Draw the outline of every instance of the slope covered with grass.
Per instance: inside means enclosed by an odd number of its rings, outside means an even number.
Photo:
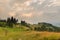
[[[28,31],[18,30],[18,28],[12,28],[14,29],[10,28],[0,28],[0,40],[60,40],[60,33],[54,32],[44,32],[46,31],[42,32],[32,31]]]

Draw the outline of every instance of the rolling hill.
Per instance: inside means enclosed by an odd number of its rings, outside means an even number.
[[[41,22],[43,23],[34,24],[33,27],[34,25],[34,30],[39,31],[44,31],[55,32],[59,32],[60,31],[60,27],[57,27],[49,23],[47,23]]]

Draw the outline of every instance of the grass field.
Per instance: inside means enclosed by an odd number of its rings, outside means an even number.
[[[0,40],[60,40],[60,33],[52,32],[43,32],[31,31],[25,31],[18,28],[0,28]]]

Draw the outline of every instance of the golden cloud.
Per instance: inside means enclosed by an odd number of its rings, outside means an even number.
[[[15,12],[9,12],[8,15],[11,16],[15,17],[16,16]]]
[[[3,13],[4,12],[4,8],[2,7],[0,7],[0,13]]]
[[[32,17],[32,15],[34,14],[30,13],[25,14],[27,13],[23,14],[22,13],[22,17]]]

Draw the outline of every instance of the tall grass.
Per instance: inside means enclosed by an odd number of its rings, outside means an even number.
[[[0,26],[0,40],[60,40],[60,33],[48,32],[41,32],[31,31],[27,31],[25,30],[24,32],[24,29],[16,28],[1,28]],[[6,33],[7,33],[7,34],[6,35]]]

